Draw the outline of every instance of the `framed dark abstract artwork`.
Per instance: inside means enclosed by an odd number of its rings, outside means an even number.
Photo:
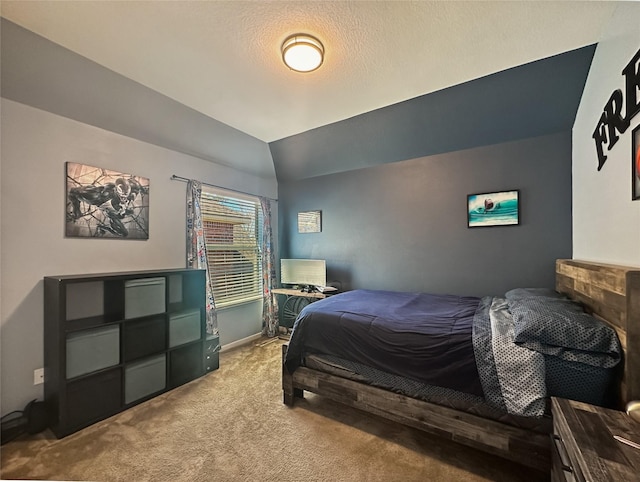
[[[632,200],[640,200],[640,125],[633,130],[632,137]]]
[[[477,227],[500,226],[517,225],[520,223],[519,214],[520,210],[519,201],[519,190],[512,190],[489,193],[472,194],[467,196],[467,210],[468,228]]]
[[[144,240],[149,239],[149,179],[133,175],[78,163],[66,162],[66,226],[65,233],[67,237],[94,237]]]

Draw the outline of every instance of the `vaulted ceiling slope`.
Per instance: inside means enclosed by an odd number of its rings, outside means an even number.
[[[459,150],[534,137],[571,130],[573,125],[595,49],[593,45],[510,69],[393,105],[270,143],[270,147],[278,180],[289,181]]]
[[[195,110],[267,143],[540,59],[597,43],[619,2],[564,0],[536,1],[426,1],[311,1],[163,1],[1,0],[2,16],[22,27]],[[287,36],[301,31],[317,36],[325,44],[326,58],[322,68],[310,75],[294,73],[282,65],[280,47]]]
[[[40,92],[40,85],[60,89],[60,114],[269,178],[275,175],[269,145],[279,158],[278,175],[289,168],[289,150],[314,147],[303,134],[391,106],[391,111],[433,92],[438,98],[447,89],[546,58],[596,44],[620,1],[611,1],[321,1],[164,1],[116,2],[108,0],[23,1],[0,0],[3,22],[30,33],[30,43],[56,55],[50,60],[36,50],[35,60],[19,45],[10,45],[15,58],[23,55],[21,70],[14,76],[47,74],[41,79],[31,79],[30,94],[39,102],[56,103]],[[302,31],[318,36],[325,44],[326,58],[322,68],[311,74],[298,74],[287,69],[281,61],[280,44],[289,34]],[[17,95],[15,87],[2,84],[3,95]],[[3,31],[3,80],[6,63]],[[408,154],[390,155],[392,160]]]
[[[127,78],[13,23],[2,17],[0,30],[1,38],[0,42],[2,67],[0,84],[2,97],[136,139],[207,160],[266,178],[275,178],[273,161],[266,143]]]

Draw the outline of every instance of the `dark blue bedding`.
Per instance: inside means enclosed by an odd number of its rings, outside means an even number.
[[[599,320],[588,318],[579,305],[565,306],[570,300],[547,295],[539,290],[517,289],[507,293],[506,297],[488,296],[482,298],[416,293],[362,290],[351,291],[312,303],[303,309],[296,320],[285,359],[285,366],[291,374],[310,355],[331,356],[409,380],[482,397],[490,405],[509,414],[531,417],[544,416],[547,396],[559,396],[598,405],[607,400],[608,386],[614,381],[622,350],[615,331]],[[528,336],[525,340],[517,339],[523,332]]]
[[[288,371],[292,372],[302,364],[305,354],[327,354],[351,360],[391,373],[426,383],[481,396],[483,392],[476,365],[472,336],[474,315],[480,302],[479,298],[450,295],[364,290],[354,290],[326,298],[308,305],[300,314],[295,322],[285,361]]]

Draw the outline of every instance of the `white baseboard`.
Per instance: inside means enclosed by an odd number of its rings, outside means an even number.
[[[222,352],[248,344],[253,342],[261,338],[262,334],[258,333],[244,338],[221,346],[220,352]]]

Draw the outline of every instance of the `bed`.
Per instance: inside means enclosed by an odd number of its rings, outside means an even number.
[[[408,298],[398,304],[409,313],[414,305],[434,303],[433,313],[436,324],[441,318],[456,319],[446,338],[441,339],[436,327],[429,327],[420,344],[435,333],[436,340],[425,355],[418,354],[410,341],[395,332],[389,342],[371,320],[370,299],[346,299],[354,309],[342,310],[340,317],[355,318],[356,326],[338,346],[329,347],[332,336],[316,339],[310,349],[305,346],[304,333],[313,331],[297,320],[289,344],[283,346],[282,385],[285,405],[293,406],[296,398],[303,397],[306,390],[345,404],[503,457],[533,468],[545,470],[550,467],[550,443],[551,419],[548,409],[548,390],[541,395],[534,391],[521,401],[510,392],[500,400],[488,402],[490,390],[484,385],[501,369],[488,370],[483,361],[469,363],[469,330],[482,334],[483,330],[494,330],[488,339],[479,336],[479,343],[500,348],[500,336],[520,336],[501,322],[504,310],[516,312],[521,300],[539,295],[552,298],[552,293],[512,291],[513,302],[501,296],[483,298],[461,297]],[[556,292],[577,302],[615,336],[596,340],[597,349],[589,345],[589,356],[596,352],[599,367],[587,377],[603,375],[600,390],[590,402],[620,408],[629,400],[640,398],[640,269],[571,260],[556,260]],[[560,377],[551,391],[554,396],[573,397],[573,392],[564,393],[567,377],[575,375],[562,364],[555,374]],[[427,356],[436,368],[420,374],[420,363],[404,366],[401,357],[408,351],[412,358]],[[525,362],[536,366],[532,379],[524,378],[526,385],[534,385],[540,381],[540,356]],[[560,358],[557,353],[542,353],[543,384],[552,360]],[[380,358],[377,344],[393,345],[392,352]],[[582,350],[566,350],[561,359],[582,356]],[[359,348],[354,340],[367,337],[368,331],[371,344]],[[324,332],[334,334],[342,322],[338,321]],[[584,359],[579,358],[573,366],[582,367]],[[332,305],[338,310],[339,297]],[[358,327],[358,317],[365,319]],[[484,321],[476,322],[478,315]]]

